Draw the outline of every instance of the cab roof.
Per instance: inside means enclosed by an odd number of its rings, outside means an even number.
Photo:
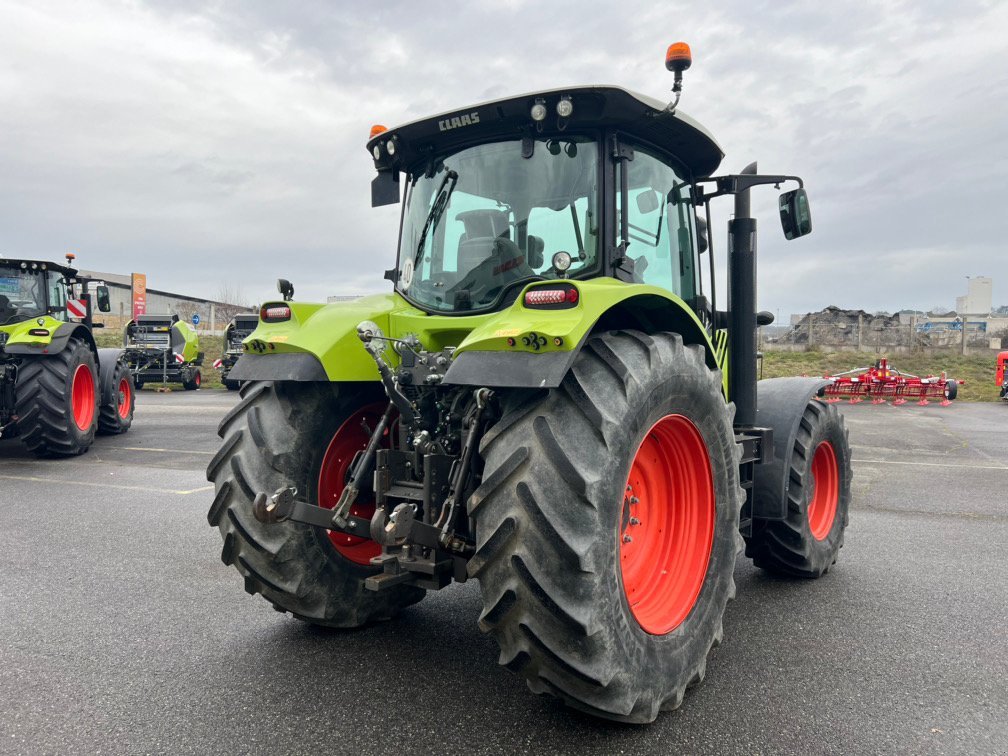
[[[72,278],[77,275],[77,269],[62,264],[49,261],[37,260],[18,258],[9,258],[0,256],[0,268],[7,267],[15,267],[20,269],[22,263],[25,263],[29,269],[34,265],[36,270],[41,269],[54,270]]]
[[[541,134],[552,134],[564,130],[614,129],[649,142],[674,155],[688,167],[697,178],[707,177],[717,169],[724,155],[720,145],[704,127],[682,112],[667,113],[666,103],[651,97],[614,86],[593,85],[549,90],[495,100],[410,122],[388,130],[368,140],[367,147],[373,158],[375,145],[379,146],[379,156],[374,163],[378,170],[409,170],[424,163],[433,156],[447,154],[470,144],[540,135],[539,129],[529,113],[537,100],[543,101],[547,114]],[[572,115],[561,124],[555,107],[562,97],[569,97],[573,106]],[[395,139],[394,156],[387,153],[387,143]]]

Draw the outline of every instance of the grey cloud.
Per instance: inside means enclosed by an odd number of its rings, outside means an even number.
[[[761,306],[786,312],[832,303],[876,309],[951,303],[968,275],[995,275],[995,300],[1008,301],[996,276],[1003,250],[993,223],[1001,216],[998,190],[1007,168],[1002,141],[1008,122],[1008,55],[997,30],[1008,27],[1008,5],[992,3],[731,3],[699,6],[682,3],[381,3],[163,2],[30,5],[0,1],[0,252],[55,257],[72,248],[90,269],[147,270],[152,286],[213,295],[222,281],[233,281],[255,300],[269,294],[277,275],[293,278],[301,298],[384,289],[381,273],[394,259],[398,210],[369,208],[370,163],[362,145],[373,122],[390,124],[514,92],[574,83],[616,83],[664,97],[671,83],[661,64],[665,46],[680,36],[691,43],[696,61],[687,76],[682,108],[711,127],[728,152],[724,170],[737,170],[755,157],[766,171],[800,173],[813,197],[814,235],[785,244],[776,225],[772,194],[761,194]],[[726,207],[718,207],[715,226],[721,255]]]

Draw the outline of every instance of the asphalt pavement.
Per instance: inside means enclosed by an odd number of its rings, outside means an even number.
[[[88,454],[73,460],[39,461],[26,455],[16,441],[0,441],[0,753],[606,753],[963,753],[1008,753],[1008,593],[1003,582],[1008,553],[1008,406],[956,403],[948,407],[841,405],[852,433],[855,496],[846,541],[835,569],[817,582],[768,578],[743,558],[735,569],[739,595],[726,611],[724,643],[712,653],[704,683],[689,692],[682,707],[647,727],[615,725],[580,716],[551,699],[533,696],[518,677],[497,665],[497,646],[475,627],[480,608],[478,586],[471,582],[433,593],[393,621],[349,632],[312,628],[244,593],[238,572],[220,563],[220,537],[204,518],[213,494],[203,472],[217,445],[216,424],[237,397],[223,391],[140,393],[134,429],[120,437],[98,439]]]

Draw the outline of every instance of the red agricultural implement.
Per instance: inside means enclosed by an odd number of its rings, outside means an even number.
[[[947,377],[944,371],[938,376],[919,377],[890,367],[886,359],[879,359],[873,367],[855,369],[833,376],[823,376],[831,382],[822,390],[827,402],[835,403],[846,397],[852,405],[869,399],[875,404],[882,404],[892,399],[893,405],[903,405],[909,400],[917,400],[918,405],[929,405],[929,399],[941,400],[941,406],[947,406],[957,397],[958,386],[965,382]]]
[[[1008,350],[998,353],[996,375],[995,381],[999,389],[999,395],[1002,400],[1008,400],[1008,376],[1005,375],[1008,373]]]

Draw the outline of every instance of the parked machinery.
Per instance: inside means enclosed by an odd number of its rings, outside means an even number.
[[[181,383],[186,390],[196,390],[201,386],[202,378],[200,369],[204,355],[199,350],[198,334],[192,326],[175,315],[148,315],[144,314],[126,324],[123,337],[125,358],[134,374],[137,388],[141,388],[146,382]]]
[[[251,334],[258,325],[259,317],[257,313],[250,314],[237,314],[229,323],[225,330],[224,339],[224,354],[213,363],[213,367],[219,371],[223,385],[229,390],[237,390],[241,385],[239,381],[228,378],[229,373],[243,353],[243,340]]]
[[[73,266],[74,255],[68,253],[65,265],[46,261],[0,258],[0,437],[18,436],[29,450],[39,456],[73,456],[87,451],[96,433],[111,434],[126,432],[132,424],[134,409],[134,387],[132,374],[121,349],[98,349],[93,334],[94,329],[92,300],[97,300],[98,310],[109,312],[109,291],[102,283],[80,276]]]
[[[957,397],[958,387],[965,382],[948,377],[944,371],[938,376],[930,375],[922,377],[900,371],[890,366],[887,359],[883,358],[876,362],[874,366],[847,371],[833,376],[825,376],[829,383],[824,390],[824,395],[829,397],[828,402],[835,403],[846,397],[853,404],[870,398],[873,404],[881,404],[891,400],[894,405],[903,405],[909,400],[917,400],[918,405],[929,405],[929,399],[940,400],[941,406],[947,406]]]
[[[1008,400],[1008,376],[1006,376],[1006,367],[1008,367],[1008,351],[1002,351],[997,356],[997,365],[996,370],[995,383],[998,387],[999,391],[999,395],[1002,400]]]

